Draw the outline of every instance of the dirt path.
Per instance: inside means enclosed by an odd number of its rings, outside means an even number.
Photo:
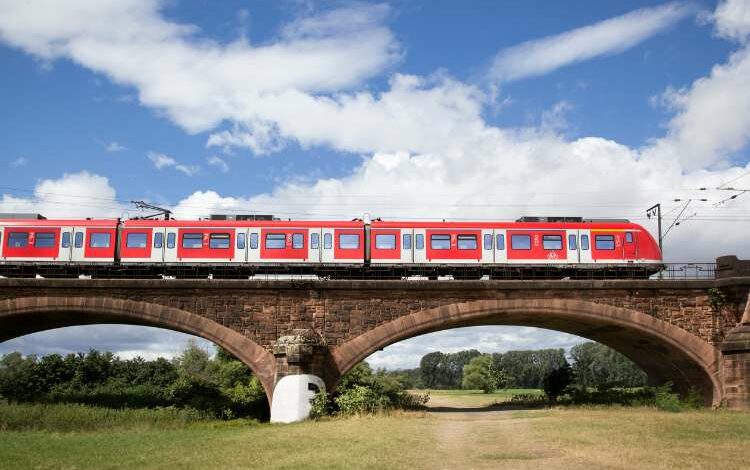
[[[510,469],[539,469],[543,464],[546,469],[571,468],[580,463],[565,455],[563,451],[538,440],[533,435],[531,427],[534,420],[543,419],[539,411],[521,412],[514,410],[473,411],[473,409],[457,408],[446,412],[446,403],[439,402],[430,404],[434,411],[428,412],[429,419],[434,420],[433,435],[436,451],[431,468],[448,469],[493,469],[497,468]]]

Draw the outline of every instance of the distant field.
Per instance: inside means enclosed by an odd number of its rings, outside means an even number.
[[[220,422],[167,411],[157,411],[158,416],[150,416],[148,411],[79,410],[82,416],[75,418],[73,409],[51,410],[29,410],[30,418],[41,421],[33,426],[50,430],[0,432],[0,469],[238,469],[253,468],[286,469],[451,469],[462,468],[567,469],[571,468],[656,469],[748,469],[747,450],[750,446],[750,413],[704,410],[676,414],[643,408],[598,407],[525,411],[450,411],[407,413],[329,420],[288,425],[255,424],[243,421]],[[13,419],[16,427],[22,424],[18,409],[9,410],[9,405],[0,405],[0,429],[4,420]],[[454,406],[475,399],[475,393],[437,393],[443,399],[454,398]],[[60,432],[64,415],[86,431]],[[95,420],[102,420],[102,429],[96,430]]]
[[[487,395],[480,390],[414,390],[412,392],[422,394],[427,393],[431,396],[427,406],[434,407],[447,407],[468,408],[483,407],[490,406],[496,403],[500,403],[509,401],[513,395],[524,394],[542,395],[542,391],[535,389],[503,389]]]

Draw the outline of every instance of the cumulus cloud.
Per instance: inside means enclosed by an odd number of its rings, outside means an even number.
[[[750,2],[747,0],[728,0],[720,3],[715,11],[713,16],[716,26],[717,34],[721,37],[743,43],[747,42],[750,37]]]
[[[22,197],[4,194],[0,198],[0,212],[19,213],[40,213],[49,218],[119,217],[125,208],[116,199],[115,189],[110,185],[108,178],[84,171],[76,174],[64,174],[60,179],[47,179],[39,182],[30,197]]]
[[[140,103],[159,109],[190,133],[211,129],[225,119],[245,120],[256,101],[281,90],[297,90],[304,93],[326,92],[352,87],[400,58],[399,48],[390,30],[381,25],[390,9],[384,5],[354,4],[313,16],[302,17],[284,27],[280,36],[262,45],[252,45],[243,38],[227,44],[220,44],[203,36],[197,27],[168,21],[159,14],[165,2],[160,0],[73,0],[66,2],[51,0],[14,1],[2,0],[0,4],[0,40],[49,62],[63,57],[107,76],[115,82],[138,88]]]
[[[632,12],[560,34],[526,42],[500,51],[494,59],[490,68],[490,78],[499,81],[510,81],[532,76],[542,75],[565,66],[597,57],[622,52],[667,29],[689,14],[691,9],[683,3],[669,3],[662,6],[638,9]]]

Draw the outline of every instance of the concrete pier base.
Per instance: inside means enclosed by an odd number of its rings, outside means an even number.
[[[310,416],[311,406],[310,401],[318,391],[325,391],[325,386],[324,382],[321,378],[311,374],[301,374],[297,375],[289,375],[282,378],[278,381],[274,389],[270,420],[275,423],[291,423],[305,420]]]

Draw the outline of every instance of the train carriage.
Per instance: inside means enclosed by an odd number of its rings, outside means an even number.
[[[173,220],[50,220],[35,218],[0,218],[0,275],[34,272],[30,269],[18,270],[17,266],[35,265],[41,273],[42,267],[79,266],[105,266],[97,272],[108,276],[106,266],[112,266],[111,273],[142,275],[174,272],[166,267],[201,268],[181,271],[179,275],[203,275],[221,267],[228,277],[291,272],[329,277],[359,276],[396,277],[419,273],[434,277],[440,274],[455,274],[463,278],[496,277],[509,278],[541,273],[554,277],[568,277],[606,269],[619,275],[645,277],[662,269],[661,253],[655,241],[643,227],[626,221],[586,220],[579,218],[544,219],[526,218],[513,222],[482,222],[346,221],[216,220],[183,221]],[[129,266],[145,269],[128,271]]]

